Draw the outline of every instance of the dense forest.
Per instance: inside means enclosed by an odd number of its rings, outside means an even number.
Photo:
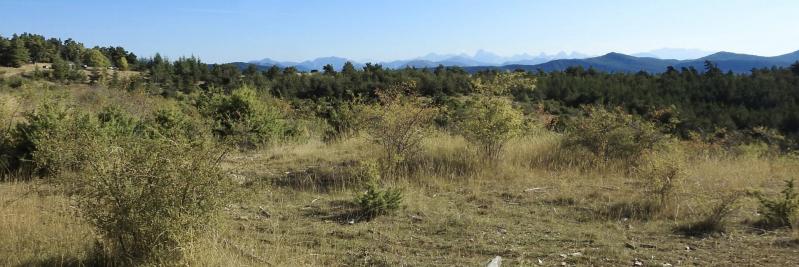
[[[130,90],[145,88],[150,92],[169,97],[218,89],[228,92],[245,84],[262,93],[293,101],[310,101],[324,105],[357,99],[374,99],[376,90],[399,82],[413,80],[417,84],[414,94],[431,97],[439,104],[457,108],[459,97],[474,93],[473,79],[493,80],[504,73],[490,70],[471,74],[458,67],[388,69],[378,64],[367,64],[361,70],[348,63],[339,71],[329,65],[318,71],[300,72],[292,67],[282,68],[275,66],[265,69],[255,65],[243,66],[232,64],[208,64],[195,57],[182,57],[173,61],[158,54],[151,58],[141,58],[121,47],[101,47],[87,48],[81,43],[71,39],[63,40],[25,33],[7,38],[0,37],[0,66],[19,66],[27,63],[46,62],[54,63],[52,79],[86,79],[73,71],[82,67],[96,68],[90,81],[103,80],[119,88]],[[750,74],[723,73],[709,60],[703,70],[669,67],[663,74],[635,73],[608,73],[581,67],[572,67],[562,72],[531,72],[513,76],[533,81],[535,89],[509,88],[517,104],[525,107],[527,112],[545,111],[554,115],[575,114],[585,105],[619,106],[628,112],[654,120],[685,139],[694,134],[707,137],[726,131],[754,135],[753,129],[763,127],[776,130],[793,140],[799,139],[799,62],[790,68],[753,69]],[[97,68],[139,71],[146,74],[124,80],[99,72]]]

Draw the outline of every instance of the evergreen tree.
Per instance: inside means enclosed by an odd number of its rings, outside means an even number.
[[[7,61],[8,66],[16,67],[20,67],[26,63],[30,62],[30,57],[28,49],[24,46],[24,42],[20,39],[16,38],[11,41],[11,45],[8,49],[7,58],[6,63]]]
[[[795,75],[799,75],[799,61],[796,61],[795,63],[791,65],[791,70]]]
[[[330,64],[328,64],[324,66],[323,69],[325,75],[335,75],[336,73],[335,68]]]

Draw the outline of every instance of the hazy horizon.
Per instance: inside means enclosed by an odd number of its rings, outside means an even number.
[[[541,53],[576,52],[591,55],[601,55],[611,52],[634,54],[665,48],[680,48],[774,56],[799,50],[799,38],[792,26],[799,24],[799,17],[793,15],[799,8],[799,1],[774,1],[767,4],[755,1],[620,1],[612,3],[579,1],[570,2],[516,1],[489,2],[473,1],[408,1],[382,2],[360,1],[229,1],[225,3],[210,1],[143,1],[132,3],[93,1],[69,2],[52,0],[36,1],[0,0],[0,9],[6,11],[4,22],[0,24],[0,35],[27,32],[64,39],[71,38],[84,42],[88,46],[122,46],[141,56],[148,57],[158,52],[170,58],[194,55],[213,63],[256,60],[266,58],[284,61],[301,61],[331,56],[371,62],[411,59],[430,54],[472,54],[481,49],[503,56],[522,54],[537,55]]]

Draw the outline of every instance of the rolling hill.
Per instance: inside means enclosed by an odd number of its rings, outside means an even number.
[[[466,71],[474,72],[491,69],[509,71],[521,69],[527,71],[562,71],[570,67],[579,66],[587,69],[591,67],[595,69],[607,72],[634,72],[643,71],[651,73],[659,73],[665,71],[669,65],[678,68],[694,68],[700,71],[704,70],[705,61],[710,61],[717,65],[724,72],[731,71],[735,73],[747,73],[756,68],[787,67],[799,60],[799,51],[778,56],[770,57],[724,52],[720,52],[696,59],[686,60],[662,59],[650,57],[638,57],[617,53],[610,53],[597,57],[582,59],[560,59],[534,65],[524,65],[516,64],[500,66],[487,66],[465,67]]]

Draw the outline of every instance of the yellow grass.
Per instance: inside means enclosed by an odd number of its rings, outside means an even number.
[[[799,260],[793,245],[774,246],[788,231],[762,232],[746,223],[756,219],[756,201],[747,198],[731,220],[732,230],[725,235],[699,239],[682,237],[674,233],[674,227],[700,218],[711,202],[721,194],[738,190],[759,190],[769,193],[779,192],[783,179],[793,178],[799,169],[799,161],[791,157],[719,156],[696,157],[685,164],[685,177],[677,188],[674,203],[665,213],[646,220],[604,215],[619,203],[632,203],[644,197],[638,176],[621,167],[586,168],[578,162],[555,162],[568,151],[559,151],[559,135],[543,131],[512,140],[500,161],[493,163],[483,161],[463,138],[441,133],[426,139],[424,152],[411,162],[413,171],[407,178],[390,181],[386,185],[403,188],[403,208],[391,216],[382,216],[370,221],[358,216],[348,202],[362,189],[354,185],[329,191],[283,185],[274,182],[322,166],[340,166],[343,162],[373,159],[379,154],[378,147],[359,137],[333,143],[313,142],[276,146],[257,151],[234,153],[223,162],[223,168],[244,181],[236,192],[239,196],[224,209],[224,227],[186,249],[183,264],[193,266],[381,266],[476,266],[499,254],[509,266],[551,265],[590,265],[611,266],[630,265],[634,259],[641,259],[648,265],[795,265]],[[0,244],[0,265],[35,263],[61,264],[80,261],[90,258],[94,239],[90,226],[79,219],[67,199],[56,194],[26,194],[35,183],[0,183],[0,227],[0,240],[10,240]],[[624,244],[634,244],[636,249],[628,249]]]

